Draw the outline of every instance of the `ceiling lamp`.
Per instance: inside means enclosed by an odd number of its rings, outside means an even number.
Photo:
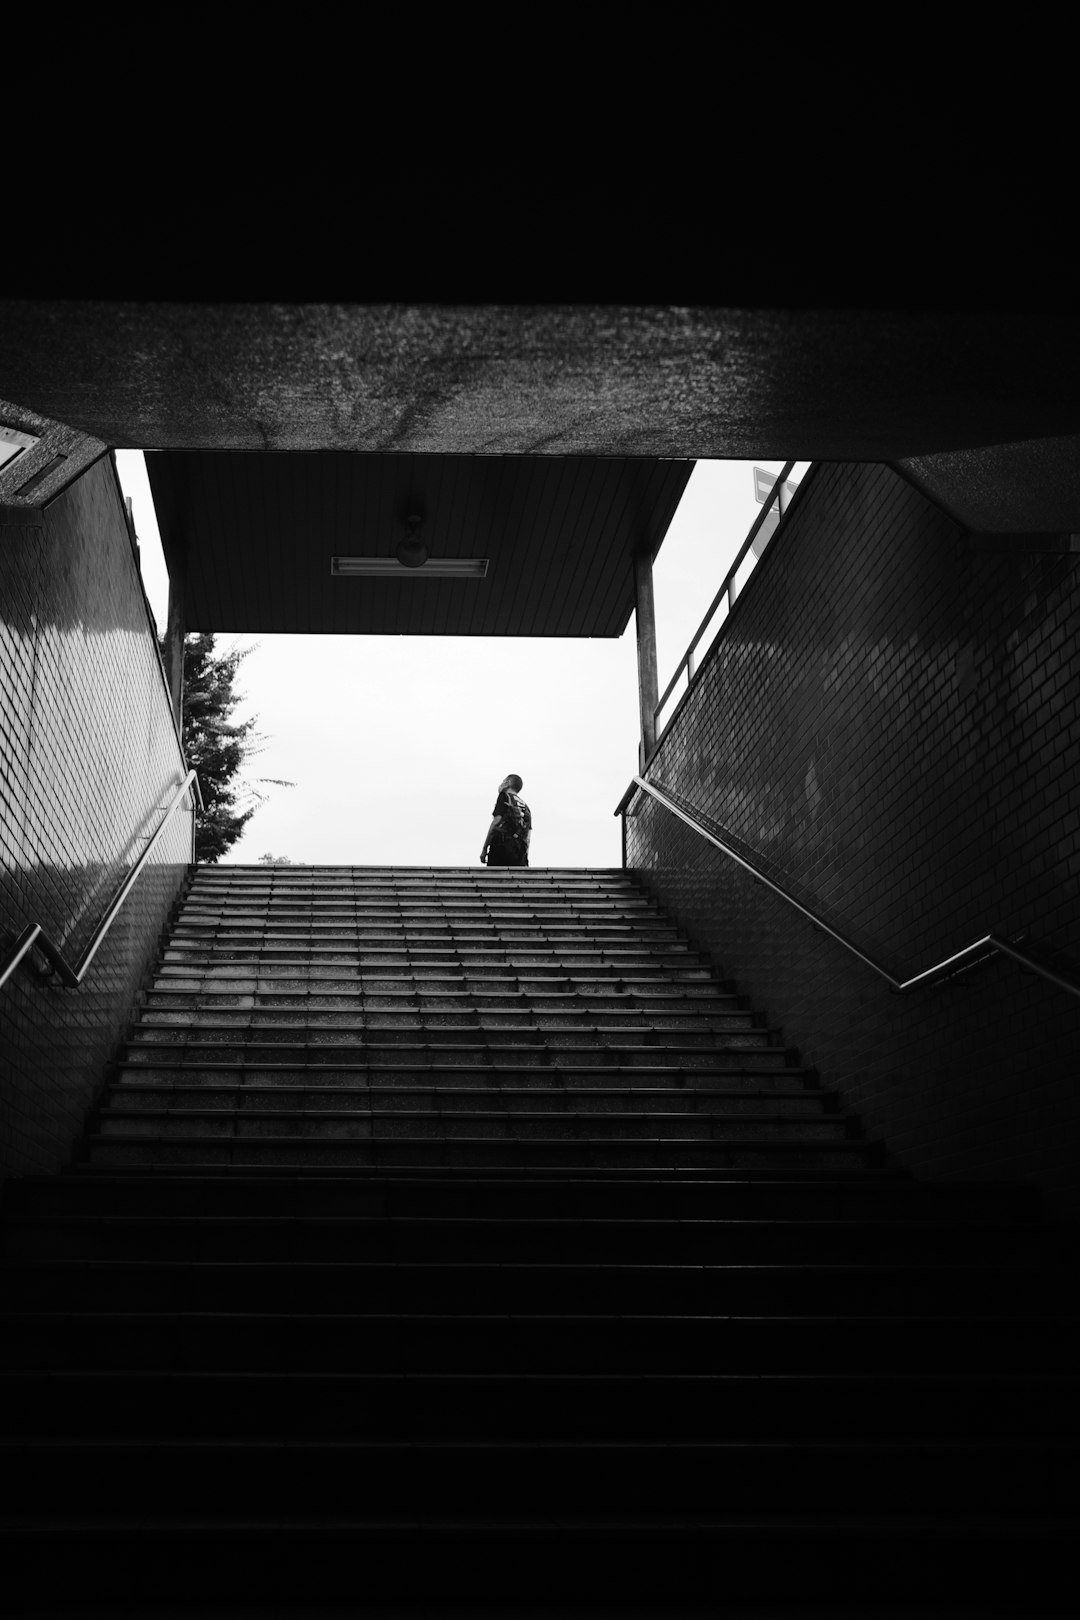
[[[431,558],[420,536],[422,518],[412,513],[405,520],[405,535],[395,548],[395,555],[391,557],[357,557],[337,556],[331,557],[331,574],[335,576],[400,577],[405,571],[418,577],[486,578],[488,559],[446,558]]]
[[[331,574],[340,577],[402,577],[409,574],[417,578],[434,577],[485,578],[488,568],[488,559],[434,558],[419,564],[406,565],[396,557],[365,557],[333,556],[331,560]]]

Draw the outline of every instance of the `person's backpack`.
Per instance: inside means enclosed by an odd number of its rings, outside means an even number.
[[[503,796],[505,803],[504,808],[501,812],[502,820],[497,830],[500,842],[516,853],[521,853],[527,846],[526,834],[531,825],[531,814],[528,807],[513,790],[505,789]]]

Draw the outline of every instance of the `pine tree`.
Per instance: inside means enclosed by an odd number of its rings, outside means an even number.
[[[204,808],[196,811],[195,855],[198,863],[213,864],[238,840],[252,815],[266,796],[250,784],[239,786],[235,780],[246,759],[258,752],[261,741],[256,731],[257,716],[238,723],[231,718],[242,697],[234,687],[239,666],[250,649],[217,653],[214,634],[189,634],[185,637],[184,654],[182,743],[188,766],[197,770]]]

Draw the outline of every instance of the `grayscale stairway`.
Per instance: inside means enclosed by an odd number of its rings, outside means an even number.
[[[151,1612],[155,1602],[366,1606],[372,1613],[440,1609],[754,1612],[875,1612],[874,1604],[1048,1613],[1060,1579],[1071,1575],[1078,1489],[1077,1330],[1071,1233],[1044,1219],[1030,1189],[918,1181],[896,1169],[784,1042],[623,871],[223,867],[199,868],[75,1165],[62,1176],[11,1182],[5,1190],[3,1472],[18,1494],[0,1524],[6,1590],[26,1606],[87,1602]]]

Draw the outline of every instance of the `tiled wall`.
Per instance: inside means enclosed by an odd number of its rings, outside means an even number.
[[[40,513],[0,509],[0,920],[7,940],[30,922],[42,922],[72,962],[78,959],[113,894],[155,828],[184,769],[112,458],[105,456]],[[190,861],[192,812],[186,804],[177,811],[79,990],[35,982],[20,969],[0,991],[0,1061],[3,1065],[1,1166],[5,1174],[52,1172],[68,1160],[89,1108],[104,1080],[104,1067],[126,1025]]]
[[[980,550],[958,526],[890,469],[875,465],[822,464],[813,469],[649,766],[648,778],[712,817],[764,869],[902,980],[988,931],[1024,936],[1033,950],[1080,977],[1080,739],[1078,729],[1080,559],[1066,555]],[[1027,1180],[1044,1186],[1051,1207],[1078,1212],[1080,1001],[999,959],[946,986],[902,997],[644,794],[637,794],[626,822],[627,860],[831,1085],[838,1086],[899,1163],[928,1176]]]

